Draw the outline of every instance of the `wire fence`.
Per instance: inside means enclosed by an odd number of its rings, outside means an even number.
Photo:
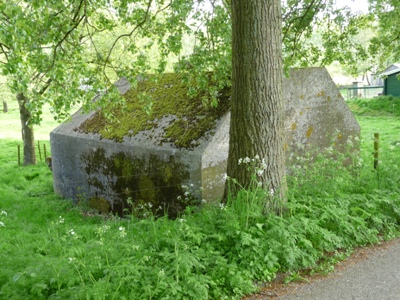
[[[363,87],[350,87],[346,88],[346,93],[344,96],[342,92],[342,94],[346,100],[364,98],[373,98],[379,96],[383,94],[383,86],[365,86]]]

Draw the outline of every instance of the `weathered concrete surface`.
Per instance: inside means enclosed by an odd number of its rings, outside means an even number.
[[[285,121],[287,149],[286,153],[288,158],[295,153],[301,156],[308,152],[317,148],[322,149],[333,146],[345,145],[348,139],[359,135],[360,127],[325,68],[293,69],[290,74],[290,78],[284,80],[284,87],[290,86],[294,88],[284,88],[285,111],[286,117]]]
[[[57,193],[68,198],[96,199],[100,202],[105,199],[110,202],[113,209],[121,212],[128,207],[126,202],[129,198],[136,203],[150,203],[162,209],[180,210],[186,204],[183,198],[186,190],[182,185],[193,186],[190,192],[201,191],[199,198],[214,199],[219,198],[223,192],[223,178],[226,172],[226,162],[228,153],[230,114],[228,109],[226,92],[219,106],[218,119],[213,119],[213,112],[201,109],[201,102],[195,105],[186,99],[187,87],[179,82],[163,82],[161,87],[153,86],[145,92],[157,95],[161,104],[166,103],[163,94],[163,90],[170,93],[168,97],[175,97],[180,106],[187,106],[192,109],[202,110],[203,116],[185,114],[180,107],[169,105],[170,110],[162,113],[153,119],[146,120],[144,128],[136,132],[122,124],[112,127],[121,134],[121,128],[125,130],[122,137],[116,137],[117,141],[102,136],[111,132],[105,127],[96,127],[92,134],[89,124],[93,125],[96,114],[82,115],[78,112],[72,118],[71,122],[62,124],[50,134],[53,158],[54,189]],[[293,159],[311,152],[330,147],[343,151],[348,139],[359,136],[360,128],[325,68],[291,69],[290,77],[284,79],[285,123],[286,134],[285,147],[288,166],[296,163]],[[193,140],[188,140],[187,131],[197,135],[196,128],[204,124],[204,118],[210,119],[206,132],[202,132]],[[130,84],[123,80],[116,83],[123,95],[130,93]],[[145,113],[140,109],[133,109],[130,119],[142,118]],[[175,126],[176,132],[183,132],[176,137],[168,129]],[[174,95],[169,92],[175,84],[179,89]]]
[[[347,152],[350,147],[353,151],[357,146],[351,147],[347,142],[357,145],[357,139],[360,135],[360,126],[351,112],[329,74],[325,68],[309,68],[305,69],[291,69],[290,77],[283,79],[285,116],[285,139],[286,161],[288,167],[299,163],[296,158],[308,155],[312,156],[322,150],[331,147],[332,151]],[[223,193],[223,185],[214,182],[221,183],[222,176],[225,172],[229,141],[229,112],[222,122],[214,137],[210,141],[203,154],[203,186],[208,193],[204,197],[214,197]]]

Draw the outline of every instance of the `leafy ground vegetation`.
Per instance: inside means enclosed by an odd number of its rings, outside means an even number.
[[[363,107],[363,113],[355,111],[362,129],[361,152],[359,158],[351,152],[335,160],[319,157],[313,166],[300,159],[298,166],[288,178],[289,190],[287,207],[281,215],[266,212],[259,199],[260,190],[242,191],[236,199],[223,205],[218,203],[203,203],[202,208],[190,207],[175,220],[148,217],[140,219],[133,217],[122,219],[112,216],[100,216],[92,213],[84,206],[73,206],[70,201],[61,199],[53,194],[51,173],[44,163],[29,167],[17,166],[16,150],[17,140],[0,139],[0,299],[236,299],[257,289],[257,283],[274,279],[278,272],[285,272],[289,281],[297,278],[301,270],[323,273],[332,270],[334,262],[345,257],[356,247],[375,243],[398,236],[400,224],[400,119],[392,112],[394,100],[371,99],[350,101],[350,107]],[[376,131],[380,133],[380,159],[378,171],[373,169],[373,135]],[[348,168],[342,168],[341,160],[353,156],[355,162]],[[377,111],[388,113],[378,115]]]
[[[371,116],[385,116],[400,117],[400,98],[395,97],[391,96],[382,96],[377,98],[369,99],[357,99],[349,101],[348,100],[348,104],[353,112],[357,115],[362,116],[362,115]]]

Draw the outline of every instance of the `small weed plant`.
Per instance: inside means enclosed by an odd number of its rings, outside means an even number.
[[[331,271],[335,262],[348,256],[354,247],[368,245],[398,236],[400,221],[399,173],[400,147],[396,143],[398,131],[382,135],[379,169],[374,171],[371,150],[372,138],[367,137],[381,126],[389,128],[383,121],[372,126],[369,119],[361,119],[360,124],[366,128],[360,153],[351,154],[323,153],[312,161],[294,157],[297,162],[288,176],[288,198],[281,215],[272,208],[283,203],[265,203],[275,201],[273,191],[262,190],[257,183],[258,172],[262,172],[262,163],[256,157],[255,182],[253,189],[240,191],[237,197],[224,203],[202,201],[201,206],[189,206],[174,220],[163,217],[156,218],[148,206],[139,207],[129,218],[107,217],[84,213],[70,202],[55,196],[52,187],[52,175],[44,163],[30,167],[19,167],[8,150],[15,147],[15,141],[1,140],[0,177],[0,299],[237,299],[257,290],[257,282],[273,281],[279,271],[287,273],[286,282],[301,280],[304,271],[323,273]],[[351,164],[344,168],[343,161],[350,159]],[[393,128],[400,125],[398,121],[390,123]],[[188,194],[182,196],[191,199]]]

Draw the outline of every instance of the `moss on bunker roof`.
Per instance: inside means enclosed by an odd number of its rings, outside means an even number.
[[[198,140],[208,133],[212,133],[216,123],[228,110],[230,105],[230,89],[226,88],[221,90],[218,97],[218,104],[216,108],[209,105],[204,105],[202,100],[205,94],[200,94],[193,98],[188,97],[188,85],[179,74],[171,73],[161,75],[157,80],[145,80],[138,83],[137,88],[132,88],[123,95],[126,100],[125,105],[113,111],[114,121],[109,120],[104,117],[101,110],[97,111],[93,116],[81,124],[77,130],[86,133],[98,133],[103,138],[118,142],[122,142],[124,137],[133,137],[141,131],[151,132],[161,126],[159,120],[166,118],[170,119],[167,125],[162,125],[162,136],[157,138],[154,142],[159,144],[166,143],[170,143],[178,148],[185,148],[190,149],[199,145]],[[152,100],[151,113],[147,114],[144,109],[145,103],[139,99],[144,95]],[[153,138],[150,133],[149,138]]]

